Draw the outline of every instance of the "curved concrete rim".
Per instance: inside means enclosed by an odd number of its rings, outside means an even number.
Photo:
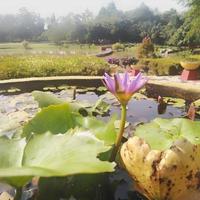
[[[0,80],[0,90],[6,90],[10,88],[19,88],[22,92],[24,91],[29,92],[35,90],[42,89],[43,87],[52,86],[57,87],[61,85],[65,85],[83,87],[96,87],[103,86],[102,81],[103,76],[55,76],[51,77],[42,77],[22,78],[18,79]],[[164,96],[174,97],[186,99],[184,100],[188,101],[194,101],[200,98],[200,81],[181,81],[179,76],[148,76],[149,80],[146,86],[147,91],[148,95],[153,97]]]

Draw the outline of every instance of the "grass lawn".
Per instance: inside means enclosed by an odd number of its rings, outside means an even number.
[[[25,50],[22,44],[23,43],[0,43],[0,55],[8,55],[35,54],[56,54],[75,55],[85,55],[98,53],[100,51],[100,47],[95,45],[90,45],[90,46],[86,44],[87,45],[70,44],[64,47],[59,46],[52,43],[29,43],[30,49]]]

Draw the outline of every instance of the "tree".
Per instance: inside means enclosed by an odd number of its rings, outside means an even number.
[[[137,57],[140,58],[145,58],[152,57],[154,52],[154,46],[150,37],[146,36],[148,37],[145,37],[142,41],[142,43],[138,46],[137,53]]]
[[[200,13],[199,15],[200,7],[200,1],[198,0],[178,0],[181,2],[190,9],[188,11],[186,14],[186,17],[185,22],[190,24],[189,30],[186,35],[186,36],[188,40],[192,38],[194,39],[192,40],[196,42],[196,45],[200,44],[200,28],[199,30],[200,24]]]
[[[40,36],[44,30],[44,21],[38,14],[29,12],[26,8],[21,8],[19,11],[19,13],[16,18],[16,37],[20,40],[33,40]]]

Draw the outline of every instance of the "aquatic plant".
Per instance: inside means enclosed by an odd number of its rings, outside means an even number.
[[[125,166],[131,177],[135,180],[139,187],[141,192],[146,195],[148,199],[171,200],[186,200],[199,199],[200,197],[199,187],[200,161],[199,157],[200,151],[200,121],[193,121],[186,119],[177,118],[173,119],[163,119],[157,118],[151,122],[140,126],[136,130],[134,136],[121,146],[121,157]]]
[[[65,102],[56,98],[55,96],[38,92],[34,92],[34,95],[41,107],[41,111],[23,127],[21,136],[14,136],[14,138],[10,139],[3,137],[0,138],[0,155],[1,159],[0,170],[0,179],[2,182],[6,182],[18,187],[22,186],[34,176],[44,177],[61,176],[67,176],[77,174],[86,174],[108,172],[114,171],[115,163],[113,163],[99,159],[99,154],[106,152],[110,149],[116,138],[116,134],[114,124],[114,119],[107,123],[106,123],[95,118],[88,114],[88,117],[83,117],[80,112],[81,105],[75,103]]]
[[[146,83],[147,82],[147,78],[141,76],[143,75],[140,72],[136,77],[136,78],[131,80],[128,74],[129,73],[125,73],[122,78],[121,78],[119,74],[115,74],[114,77],[114,79],[107,74],[104,75],[103,83],[107,88],[118,100],[121,105],[121,111],[122,109],[121,116],[121,120],[119,132],[114,146],[110,160],[113,161],[115,158],[120,146],[123,135],[126,119],[126,107],[133,94],[143,87]]]

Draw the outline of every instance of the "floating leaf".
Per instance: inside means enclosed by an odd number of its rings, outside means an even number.
[[[0,114],[0,137],[3,136],[7,136],[5,137],[11,138],[17,131],[20,126],[19,122],[16,120],[15,119],[11,120],[10,119],[8,116]]]
[[[6,91],[9,93],[13,93],[21,91],[19,88],[11,88]]]
[[[131,137],[127,142],[123,144],[120,152],[123,163],[131,177],[136,180],[141,192],[150,199],[174,199],[187,200],[200,199],[200,193],[198,188],[199,182],[199,176],[200,161],[199,157],[200,151],[200,121],[193,121],[186,119],[177,118],[171,119],[163,119],[157,118],[150,123],[140,126],[136,129],[135,136]]]
[[[46,108],[44,108],[31,120],[24,126],[23,132],[23,136],[30,137],[31,133],[41,134],[46,132],[49,131],[54,134],[64,133],[73,128],[78,127],[82,128],[86,130],[91,130],[95,134],[97,138],[104,140],[105,142],[109,144],[113,144],[115,140],[116,134],[113,120],[107,123],[103,122],[92,117],[83,117],[79,114],[78,113],[73,111],[73,109],[70,104],[62,104],[58,105],[53,105]]]
[[[193,144],[200,144],[200,133],[199,135],[200,127],[200,121],[193,121],[186,119],[179,118],[169,119],[165,119],[157,118],[151,122],[137,127],[135,133],[135,135],[143,139],[149,144],[152,149],[159,150],[164,150],[170,147],[173,143],[174,142],[179,139],[185,138],[190,142]]]
[[[81,117],[77,117],[76,120],[77,124],[76,125],[80,127],[85,129],[86,130],[91,130],[95,136],[99,139],[104,141],[107,144],[112,145],[114,142],[116,138],[117,133],[116,132],[114,124],[114,118],[110,121],[106,123],[102,121],[95,119],[97,118],[91,117],[84,117],[86,118]]]
[[[44,87],[43,90],[46,91],[56,91],[58,89],[55,87]]]
[[[49,131],[54,134],[63,133],[64,133],[70,129],[75,127],[75,115],[73,112],[72,107],[68,104],[61,104],[59,105],[52,105],[48,107],[44,108],[31,120],[24,126],[23,131],[23,136],[27,136],[28,137],[33,133],[41,134],[46,132]]]
[[[103,95],[101,95],[101,97],[112,101],[117,101],[115,97],[112,93],[108,92]]]
[[[38,103],[40,108],[47,107],[50,105],[54,105],[61,104],[65,103],[65,101],[59,98],[58,98],[54,95],[53,94],[39,91],[33,91],[32,94],[34,98]]]
[[[100,115],[102,115],[108,112],[110,107],[111,106],[102,99],[104,98],[100,98],[92,108],[92,110],[91,111],[96,113]]]
[[[138,92],[136,93],[131,97],[137,100],[143,99],[147,99],[147,95],[146,97],[145,95]]]
[[[77,111],[82,114],[82,113],[86,113],[84,114],[87,115],[90,113],[84,108],[88,106],[88,102],[87,105],[85,103],[81,103],[74,101],[73,103],[72,101],[68,102],[55,96],[54,94],[38,91],[33,91],[32,94],[34,98],[38,103],[41,108],[50,106],[51,105],[55,105],[64,104],[64,103],[68,104],[70,108],[74,111]],[[91,106],[92,108],[92,105]]]
[[[115,164],[104,161],[102,161],[97,158],[98,154],[108,151],[110,147],[104,145],[103,141],[97,139],[92,133],[88,131],[84,131],[76,130],[75,132],[71,131],[65,134],[60,134],[54,135],[49,132],[32,136],[26,143],[25,139],[12,140],[3,138],[0,138],[0,179],[6,181],[15,185],[23,185],[30,177],[35,176],[47,177],[58,176],[64,176],[76,174],[91,173],[110,172],[114,170]]]
[[[72,87],[67,85],[66,85],[62,85],[57,87],[59,90],[63,90],[70,89]]]
[[[177,108],[181,107],[184,107],[185,105],[185,100],[180,98],[165,97],[163,97],[164,102],[168,102],[166,103],[175,107],[179,107]]]
[[[97,91],[102,92],[106,92],[107,90],[107,88],[103,86],[100,87],[99,88],[98,86]]]

